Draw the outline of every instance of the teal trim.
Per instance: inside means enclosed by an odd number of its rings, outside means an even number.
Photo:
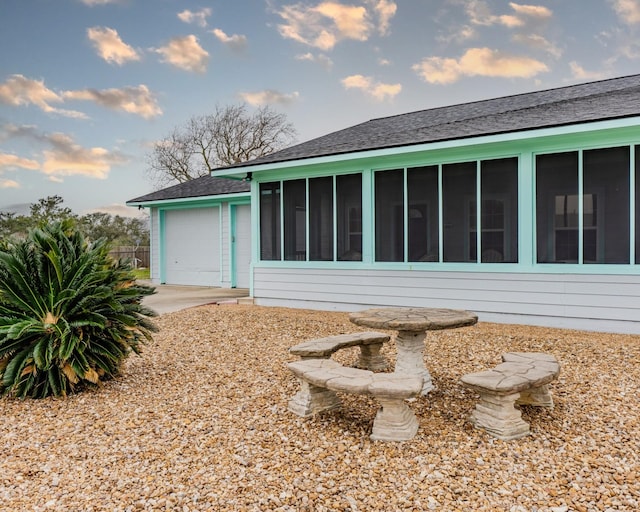
[[[536,260],[536,220],[535,211],[536,183],[534,172],[534,155],[530,152],[523,152],[519,157],[518,180],[518,262],[524,266],[532,266]]]
[[[403,238],[404,244],[403,249],[404,257],[403,261],[408,263],[409,251],[409,214],[410,208],[408,190],[408,172],[406,166],[403,170],[403,203],[405,206],[403,213]]]
[[[437,163],[447,163],[445,159],[446,155],[457,161],[465,155],[473,159],[485,159],[486,153],[515,152],[547,146],[553,151],[555,143],[586,146],[590,144],[608,144],[607,136],[620,141],[626,138],[628,142],[637,141],[640,130],[640,116],[628,118],[594,122],[476,137],[413,145],[304,159],[220,170],[212,172],[212,176],[225,177],[244,175],[250,170],[254,181],[264,179],[255,174],[269,171],[269,181],[276,179],[276,171],[302,173],[306,176],[310,176],[314,169],[323,168],[319,173],[336,172],[347,167],[353,170],[367,168],[377,169],[396,165],[401,166],[426,165]],[[421,160],[427,153],[433,156],[428,160]],[[416,159],[411,164],[407,161]]]
[[[284,222],[284,192],[283,181],[280,181],[279,187],[280,189],[279,201],[280,201],[279,215],[280,237],[280,261],[285,261],[285,240],[286,236]]]
[[[640,265],[620,264],[585,265],[571,264],[540,264],[527,266],[516,263],[463,263],[413,262],[406,264],[402,262],[368,262],[347,262],[343,261],[331,262],[262,261],[255,264],[253,268],[271,268],[281,270],[334,270],[399,271],[419,271],[439,273],[444,272],[465,272],[489,274],[494,273],[513,274],[515,280],[518,274],[532,274],[597,275],[640,275]]]
[[[578,151],[578,264],[584,264],[584,231],[583,233],[584,225],[584,186],[583,163],[583,151],[582,149]]]
[[[305,181],[305,249],[305,260],[309,262],[310,256],[310,248],[309,231],[310,223],[309,190],[309,181],[307,178]]]
[[[438,262],[444,262],[444,250],[443,246],[444,240],[444,223],[443,214],[444,210],[443,203],[443,173],[442,164],[439,164],[438,167],[438,251],[439,253]]]
[[[219,274],[219,283],[221,287],[224,282],[224,235],[223,237],[224,227],[223,225],[224,221],[223,208],[224,204],[218,205],[218,218],[219,222],[218,227],[218,242]]]
[[[635,167],[636,163],[635,158],[635,151],[633,146],[630,146],[630,164],[629,168],[630,184],[630,196],[629,200],[630,208],[630,264],[636,263],[636,254],[635,250],[636,242],[636,221],[635,210],[637,202],[637,199],[635,195],[636,183],[636,178]]]
[[[640,199],[635,198],[635,159],[634,145],[640,145],[640,126],[632,126],[630,119],[618,122],[598,123],[581,126],[575,133],[566,127],[519,134],[517,139],[513,134],[482,146],[465,141],[461,141],[461,146],[444,148],[430,145],[430,150],[420,152],[414,147],[389,153],[376,159],[370,156],[356,155],[342,155],[344,160],[313,163],[313,159],[287,163],[254,177],[252,184],[252,203],[257,206],[253,216],[254,240],[259,240],[259,201],[258,184],[262,182],[280,182],[281,188],[284,180],[329,176],[333,176],[334,190],[334,262],[259,261],[259,244],[256,244],[253,268],[312,269],[418,270],[438,272],[457,271],[461,272],[594,275],[640,275],[640,265],[635,265],[635,223],[634,207]],[[579,193],[583,191],[582,151],[628,145],[632,153],[630,161],[630,240],[631,264],[561,264],[537,263],[536,195],[535,157],[540,154],[573,151],[579,152]],[[405,168],[405,205],[407,196],[406,168],[438,165],[439,199],[439,220],[438,240],[440,262],[375,262],[375,219],[374,214],[375,194],[374,171],[384,169]],[[481,160],[518,157],[518,263],[481,263]],[[444,240],[443,195],[443,164],[477,161],[476,213],[477,217],[477,261],[473,263],[443,263]],[[363,260],[359,262],[337,261],[337,212],[336,175],[362,173],[362,226]],[[579,221],[582,228],[584,206],[583,201],[579,201]],[[582,229],[580,229],[580,241],[579,262],[583,261]],[[405,211],[405,258],[407,251],[407,220]],[[284,194],[281,194],[281,226],[282,222]],[[309,244],[309,229],[307,212],[307,252]],[[640,122],[636,116],[634,123]]]
[[[482,197],[481,162],[479,159],[476,163],[476,262],[481,263],[482,248],[481,245],[482,221],[481,215],[482,207]]]
[[[374,180],[374,173],[370,168],[362,172],[362,262],[373,262],[375,258],[375,231],[374,204],[375,199]]]
[[[246,195],[248,196],[239,197],[231,201],[229,201],[229,204],[236,205],[245,205],[249,204],[249,206],[252,202],[252,200],[251,195]]]
[[[153,250],[156,236],[158,236],[154,233],[154,208],[149,208],[149,236],[150,258],[149,266],[150,276],[151,280],[155,279],[159,279],[159,276],[156,276],[154,272],[154,264],[155,260],[159,255]],[[158,268],[158,274],[159,272],[159,265]],[[157,216],[157,211],[155,213]]]
[[[198,207],[206,205],[217,204],[243,198],[249,200],[251,196],[249,192],[242,192],[244,193],[239,193],[224,195],[216,195],[197,197],[182,198],[144,202],[130,202],[126,204],[129,206],[156,207],[181,207],[183,208]]]
[[[336,261],[337,259],[337,250],[338,236],[337,231],[338,227],[337,222],[337,180],[335,175],[332,176],[333,192],[333,260]]]
[[[159,273],[159,279],[161,284],[164,284],[166,281],[166,272],[165,268],[166,254],[166,249],[165,214],[164,210],[160,209],[158,211],[159,251],[159,259],[158,263]]]

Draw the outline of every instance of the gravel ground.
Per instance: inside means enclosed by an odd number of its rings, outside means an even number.
[[[130,510],[309,511],[439,510],[444,511],[611,511],[640,509],[640,337],[481,323],[472,327],[428,334],[426,361],[437,389],[411,404],[421,423],[415,439],[400,443],[373,442],[368,438],[376,408],[375,401],[359,396],[344,396],[345,408],[305,420],[288,413],[286,404],[298,385],[285,366],[289,347],[306,339],[361,330],[348,321],[347,314],[251,306],[203,306],[159,317],[160,332],[141,357],[131,356],[120,377],[97,390],[59,399],[17,401],[0,398],[0,510],[126,511]],[[505,443],[472,428],[466,419],[477,398],[457,383],[460,375],[496,365],[503,351],[541,351],[554,353],[564,367],[558,381],[550,385],[556,405],[552,411],[524,407],[522,416],[531,423],[531,436]],[[355,361],[357,348],[338,352],[335,358],[346,365]],[[396,354],[393,341],[383,349],[391,359]]]

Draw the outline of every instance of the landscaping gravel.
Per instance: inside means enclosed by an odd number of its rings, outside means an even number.
[[[421,424],[415,439],[399,443],[372,442],[368,437],[377,407],[375,401],[362,396],[344,395],[344,408],[305,420],[287,412],[287,403],[298,387],[284,363],[295,359],[286,349],[307,339],[363,330],[348,322],[348,314],[239,305],[203,306],[161,316],[157,322],[161,330],[140,356],[131,356],[121,375],[101,388],[61,399],[25,400],[0,399],[0,511],[131,511],[135,510],[224,511],[530,511],[628,511],[640,509],[640,337],[481,323],[475,326],[428,333],[425,359],[437,389],[410,404]],[[523,407],[523,418],[531,424],[531,435],[517,441],[501,442],[472,427],[466,419],[477,397],[458,383],[461,375],[495,366],[504,351],[539,351],[553,353],[563,366],[559,379],[550,385],[555,402],[554,410]],[[333,355],[344,365],[356,361],[357,347]],[[382,351],[393,361],[395,348],[392,340]]]

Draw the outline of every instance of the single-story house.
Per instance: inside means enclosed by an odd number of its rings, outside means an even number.
[[[151,280],[157,284],[190,285],[249,288],[251,253],[251,221],[250,186],[248,182],[205,176],[130,200],[127,205],[150,208],[151,262]]]
[[[213,171],[213,177],[235,179],[250,186],[252,256],[249,285],[256,304],[350,311],[375,306],[413,306],[469,309],[479,314],[481,320],[636,333],[640,333],[640,75],[624,77],[375,119],[244,163]],[[185,244],[183,231],[175,243],[168,238],[165,209],[165,241],[159,249],[161,262],[172,244]],[[205,227],[189,223],[189,236]],[[149,206],[139,198],[129,203]]]

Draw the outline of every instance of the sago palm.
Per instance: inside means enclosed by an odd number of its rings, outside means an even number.
[[[51,395],[62,396],[89,384],[94,385],[115,375],[130,352],[139,353],[142,343],[151,339],[151,333],[157,330],[149,318],[156,313],[141,304],[142,298],[155,292],[152,287],[137,284],[129,264],[112,260],[108,255],[109,247],[105,241],[87,242],[71,221],[65,221],[32,230],[24,241],[5,241],[0,244],[0,392],[5,395],[40,398]]]

